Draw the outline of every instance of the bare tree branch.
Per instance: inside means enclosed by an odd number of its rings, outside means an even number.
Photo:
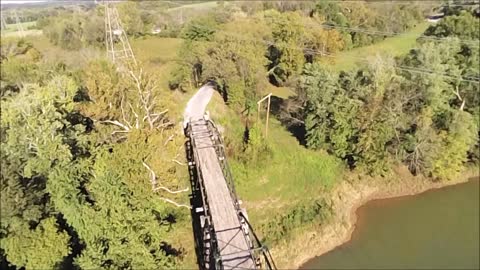
[[[113,120],[103,120],[105,121],[101,121],[101,123],[106,123],[115,125],[120,127],[124,129],[124,131],[130,131],[130,128],[127,126],[123,124],[116,120],[112,121]]]
[[[151,175],[151,181],[150,179],[152,186],[152,190],[155,190],[156,188],[157,182],[155,172],[144,162],[142,162],[143,166],[147,168],[149,171]]]
[[[159,198],[161,199],[178,207],[184,207],[190,209],[191,209],[191,206],[183,204],[179,204],[169,199],[162,197]]]
[[[189,190],[189,188],[186,188],[181,190],[173,191],[166,187],[162,186],[158,187],[157,187],[153,189],[153,191],[164,190],[171,194],[175,194],[184,192],[188,192]]]
[[[169,137],[165,142],[164,145],[165,147],[168,143],[168,142],[173,140],[175,134],[173,134],[170,136]]]
[[[162,190],[166,191],[171,194],[176,194],[189,191],[189,187],[181,190],[173,191],[166,187],[162,186],[157,187],[157,181],[155,172],[151,169],[151,167],[144,162],[142,162],[143,166],[147,168],[147,169],[150,173],[151,177],[152,190],[155,192]],[[163,197],[159,198],[178,207],[185,207],[191,210],[191,206],[177,203],[174,201],[170,199]]]
[[[172,159],[172,161],[180,165],[185,166],[186,166],[186,164],[179,161],[175,159]]]
[[[124,109],[124,100],[125,96],[123,94],[122,96],[121,102],[120,106],[122,114],[123,121],[131,128],[133,128],[130,123],[126,120],[126,117]]]

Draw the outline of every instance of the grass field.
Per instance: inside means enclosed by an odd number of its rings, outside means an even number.
[[[6,29],[2,29],[2,32],[8,33],[9,32],[14,32],[18,31],[18,28],[20,24],[23,28],[23,30],[28,30],[29,27],[33,27],[36,26],[36,21],[31,21],[33,22],[23,22],[19,24],[7,24],[6,27],[7,25]]]
[[[273,94],[271,95],[284,99],[286,99],[291,96],[295,96],[296,94],[293,90],[288,87],[277,87],[273,85],[269,84],[268,88],[265,91],[265,95],[271,93]]]
[[[169,115],[179,122],[182,115],[183,107],[177,105],[182,104],[186,104],[188,96],[185,95],[176,91],[171,91],[169,88],[169,81],[171,78],[171,74],[177,66],[178,55],[177,54],[182,43],[182,39],[170,38],[146,37],[148,38],[132,40],[131,44],[138,61],[145,70],[154,75],[159,87],[164,95],[160,102],[169,109]]]
[[[5,38],[6,37],[19,37],[21,36],[21,32],[19,31],[18,24],[7,24],[7,28],[1,30],[1,36]],[[42,31],[37,29],[27,29],[29,28],[33,28],[37,25],[35,21],[32,22],[26,22],[20,23],[22,26],[24,31],[24,35],[27,36],[37,36],[42,34]]]
[[[213,8],[217,7],[218,4],[217,1],[206,1],[204,2],[196,3],[192,4],[188,4],[173,8],[169,9],[169,11],[176,11],[188,9],[199,10],[204,10]]]
[[[245,164],[230,158],[229,162],[236,185],[237,192],[248,212],[251,222],[257,226],[274,219],[278,215],[303,203],[315,199],[331,187],[337,181],[341,179],[343,165],[336,159],[323,152],[310,150],[300,145],[296,138],[275,119],[271,117],[267,139],[271,149],[271,153],[267,159],[253,164]],[[208,110],[212,118],[224,131],[225,141],[227,148],[233,143],[242,141],[245,128],[242,120],[234,111],[225,105],[220,95],[216,93],[208,106]],[[265,123],[264,117],[261,123]]]
[[[338,53],[333,60],[329,59],[325,61],[333,66],[337,70],[347,70],[357,66],[358,62],[362,60],[358,59],[377,54],[389,54],[395,56],[401,55],[406,53],[415,46],[416,40],[428,27],[431,24],[427,22],[423,22],[404,34],[399,35],[395,37],[388,38],[380,42],[368,46],[357,48],[351,50]]]

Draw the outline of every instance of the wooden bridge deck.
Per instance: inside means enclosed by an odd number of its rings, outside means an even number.
[[[231,196],[216,152],[214,147],[214,143],[210,135],[206,120],[192,123],[192,131],[190,135],[195,142],[195,146],[198,156],[196,163],[199,167],[201,172],[207,197],[208,204],[212,219],[212,223],[215,229],[217,241],[222,263],[224,269],[255,269],[254,261],[249,246],[246,239],[234,205],[234,201]]]

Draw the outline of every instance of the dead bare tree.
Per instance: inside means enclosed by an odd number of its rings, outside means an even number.
[[[149,165],[144,162],[142,162],[143,166],[150,172],[151,177],[150,181],[152,186],[152,191],[157,192],[161,190],[165,191],[171,194],[176,194],[189,191],[189,188],[187,188],[179,190],[172,190],[167,187],[160,185],[158,181],[155,173]],[[170,199],[163,197],[159,198],[178,207],[184,207],[190,209],[191,209],[191,206],[183,204],[180,204]]]
[[[131,89],[122,95],[120,104],[121,116],[122,119],[110,120],[104,120],[102,123],[114,125],[122,129],[113,132],[112,135],[118,133],[127,133],[134,129],[147,129],[151,130],[164,128],[175,125],[165,117],[168,109],[158,112],[156,110],[156,99],[155,90],[157,87],[157,83],[140,69],[137,73],[130,71],[126,74],[132,83]]]

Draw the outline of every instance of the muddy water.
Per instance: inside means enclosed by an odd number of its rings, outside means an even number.
[[[358,222],[351,241],[322,256],[313,259],[305,264],[302,269],[409,269],[476,269],[480,268],[479,255],[479,210],[479,180],[474,180],[467,183],[427,192],[419,195],[369,202],[358,210]]]

